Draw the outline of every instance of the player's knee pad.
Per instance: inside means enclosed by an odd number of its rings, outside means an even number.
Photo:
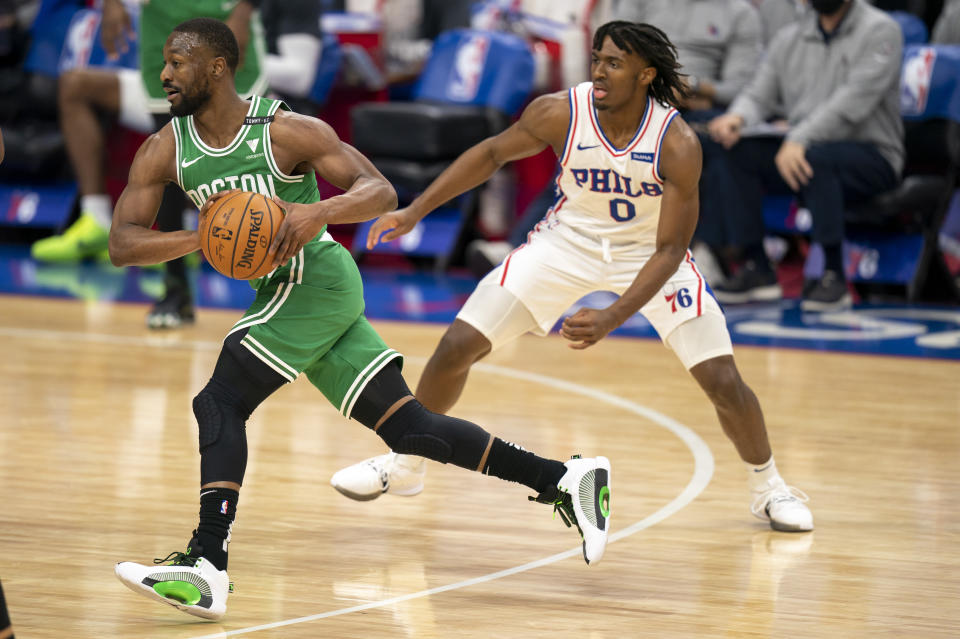
[[[430,412],[414,398],[403,405],[381,424],[377,432],[394,452],[421,456],[444,463],[451,463],[472,470],[476,469],[490,439],[490,435],[477,425],[455,418]]]
[[[237,396],[215,379],[211,379],[208,383],[193,400],[193,411],[199,426],[199,443],[200,451],[219,440],[225,427],[235,427],[238,420],[243,425],[246,419]]]
[[[246,464],[247,450],[245,424],[248,414],[236,394],[215,379],[211,379],[208,383],[193,400],[193,408],[199,430],[199,450],[201,454],[201,484],[218,481],[231,481],[242,483]]]

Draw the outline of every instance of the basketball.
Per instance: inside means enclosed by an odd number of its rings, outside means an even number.
[[[257,193],[242,191],[219,200],[201,223],[199,230],[202,251],[209,262],[219,272],[234,279],[247,280],[259,278],[273,270],[272,263],[268,258],[268,250],[284,216],[281,208],[268,197]]]

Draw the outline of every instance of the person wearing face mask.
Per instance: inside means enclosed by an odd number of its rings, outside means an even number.
[[[753,80],[722,115],[708,123],[710,135],[726,149],[731,179],[711,185],[710,197],[719,200],[730,242],[744,261],[740,270],[715,290],[718,300],[728,303],[779,299],[782,294],[775,274],[763,250],[762,196],[773,193],[794,193],[812,215],[812,239],[823,246],[826,266],[822,277],[804,286],[803,310],[830,310],[850,306],[851,298],[844,276],[842,249],[845,208],[897,186],[904,161],[903,123],[899,111],[899,80],[903,38],[898,24],[885,13],[861,0],[809,0],[814,12],[777,32]],[[786,117],[782,136],[750,137],[748,128],[780,114]]]

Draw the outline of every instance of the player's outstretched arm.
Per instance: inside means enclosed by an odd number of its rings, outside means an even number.
[[[655,252],[638,273],[631,285],[618,300],[605,309],[582,309],[565,320],[561,328],[561,335],[572,341],[571,348],[582,349],[593,345],[633,315],[649,301],[678,269],[685,256],[697,222],[699,206],[698,187],[702,161],[701,148],[696,135],[678,115],[670,126],[664,139],[659,170],[664,180]]]
[[[350,145],[341,141],[331,127],[318,119],[288,112],[279,112],[271,130],[271,142],[276,160],[285,171],[300,173],[314,170],[319,177],[345,191],[341,194],[314,204],[289,203],[276,199],[286,214],[270,249],[275,265],[284,263],[295,254],[327,224],[355,223],[371,219],[395,208],[398,202],[395,190],[371,162]]]
[[[464,152],[442,173],[408,207],[386,215],[375,222],[368,235],[367,247],[372,248],[380,241],[390,241],[412,230],[417,222],[443,203],[485,182],[501,167],[508,162],[535,155],[550,145],[559,156],[566,136],[569,119],[569,105],[566,91],[538,97],[526,108],[518,121],[501,133],[484,140]]]
[[[160,131],[150,136],[140,147],[131,166],[128,182],[116,204],[109,237],[109,250],[111,262],[117,266],[157,264],[179,257],[199,249],[200,245],[196,231],[185,231],[163,232],[152,229],[162,198],[166,183],[175,181],[175,145],[172,131],[169,124]]]

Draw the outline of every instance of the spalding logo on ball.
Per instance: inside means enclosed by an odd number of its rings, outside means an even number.
[[[268,250],[284,216],[282,209],[268,197],[257,193],[242,191],[222,199],[203,221],[199,230],[202,252],[217,271],[229,277],[244,280],[256,279],[269,273],[272,269],[272,263],[268,258]]]

